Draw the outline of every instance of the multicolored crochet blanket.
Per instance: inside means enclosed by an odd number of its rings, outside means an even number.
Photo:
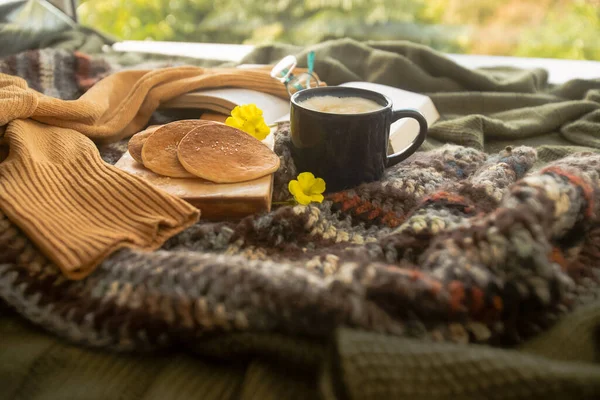
[[[0,59],[0,73],[18,76],[26,80],[31,88],[49,96],[65,99],[76,99],[94,84],[112,71],[111,65],[101,58],[97,57],[93,58],[83,53],[49,48],[38,50],[30,50]]]
[[[342,325],[433,340],[511,345],[546,328],[562,314],[597,297],[600,251],[599,203],[595,200],[600,193],[600,155],[580,154],[566,158],[535,172],[530,170],[537,156],[530,147],[509,148],[492,156],[464,147],[447,145],[439,149],[415,154],[411,159],[387,171],[383,180],[329,195],[321,205],[287,206],[237,222],[212,223],[202,222],[169,241],[162,250],[149,254],[123,249],[105,261],[91,277],[81,281],[68,281],[5,216],[0,216],[0,247],[7,250],[0,255],[0,297],[30,320],[72,341],[121,349],[145,349],[184,343],[192,344],[198,337],[223,331],[272,331],[321,336]],[[284,124],[277,133],[275,150],[283,162],[277,173],[275,199],[286,198],[285,183],[297,173],[290,155],[288,130]],[[113,157],[120,146],[112,146]]]
[[[268,214],[252,216],[238,222],[201,222],[171,240],[158,252],[146,253],[122,249],[103,262],[92,276],[80,281],[68,281],[32,244],[24,234],[0,213],[0,299],[27,319],[74,342],[123,350],[156,348],[179,344],[193,345],[198,338],[226,331],[280,332],[317,337],[328,335],[340,325],[428,340],[513,345],[549,327],[561,315],[598,298],[600,253],[600,154],[578,153],[534,171],[536,151],[528,147],[507,148],[491,156],[475,149],[448,144],[438,149],[418,153],[387,172],[382,180],[337,193],[330,193],[322,204],[278,207]],[[298,174],[291,156],[288,126],[282,123],[277,131],[275,148],[282,165],[275,177],[274,201],[288,199],[287,182]],[[114,163],[125,150],[124,142],[99,149],[105,160]],[[83,79],[75,91],[84,89]]]

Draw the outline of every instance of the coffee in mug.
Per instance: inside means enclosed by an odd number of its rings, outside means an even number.
[[[385,168],[396,164],[412,155],[425,140],[428,128],[426,119],[419,111],[412,109],[393,110],[392,101],[384,95],[370,90],[348,87],[319,87],[298,91],[291,97],[290,132],[293,146],[291,150],[298,172],[311,172],[316,176],[325,179],[328,192],[339,191],[366,182],[378,180],[383,176]],[[402,118],[413,118],[419,123],[420,131],[410,145],[394,154],[388,155],[390,124]]]
[[[327,113],[342,114],[354,114],[370,112],[381,109],[383,107],[376,102],[362,97],[340,97],[327,95],[325,96],[315,96],[301,102],[300,105],[308,109]]]

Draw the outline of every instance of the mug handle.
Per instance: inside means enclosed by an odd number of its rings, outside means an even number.
[[[404,149],[386,158],[386,167],[392,166],[404,160],[414,153],[421,145],[424,141],[426,137],[428,129],[428,125],[426,119],[419,111],[412,109],[403,109],[401,110],[396,110],[392,111],[392,123],[403,118],[414,118],[419,124],[419,133],[410,145]]]

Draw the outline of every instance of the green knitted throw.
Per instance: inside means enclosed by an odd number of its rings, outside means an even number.
[[[53,398],[304,398],[401,399],[540,398],[591,399],[600,397],[600,374],[597,331],[600,321],[599,290],[600,286],[600,154],[595,154],[600,123],[600,82],[572,83],[556,88],[545,87],[543,72],[476,72],[464,70],[426,48],[404,44],[367,45],[345,41],[318,46],[316,71],[327,81],[365,79],[425,92],[440,89],[433,97],[443,116],[422,151],[387,172],[382,180],[330,195],[321,205],[287,206],[237,222],[212,223],[202,222],[170,240],[161,250],[150,254],[123,249],[105,260],[93,275],[81,281],[68,281],[6,217],[0,219],[0,298],[21,317],[3,318],[0,335],[8,346],[0,346],[0,387],[11,397],[30,397],[51,389]],[[274,148],[283,163],[275,178],[274,200],[287,199],[286,183],[298,173],[291,157],[288,125],[280,124]],[[100,348],[102,353],[70,345],[24,326],[23,318],[72,343]],[[114,162],[124,149],[125,142],[100,149],[105,161]],[[277,48],[263,48],[252,56],[254,61],[280,57]],[[382,78],[389,75],[402,80],[411,73],[415,87]],[[111,355],[114,350],[137,353],[151,351],[150,355]],[[203,356],[195,361],[179,352]],[[353,68],[364,75],[349,76]]]

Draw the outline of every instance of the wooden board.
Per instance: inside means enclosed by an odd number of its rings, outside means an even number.
[[[256,213],[270,211],[273,186],[273,174],[252,181],[230,184],[220,184],[211,182],[198,178],[172,178],[159,175],[147,169],[141,164],[134,160],[127,151],[115,165],[119,169],[141,178],[160,189],[172,195],[182,198],[201,210],[201,218],[211,220],[238,219]],[[265,141],[269,147],[273,149],[273,138],[271,134]]]

